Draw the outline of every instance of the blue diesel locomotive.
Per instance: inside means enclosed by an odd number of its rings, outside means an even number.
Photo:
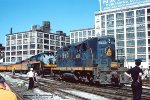
[[[56,68],[52,68],[53,73],[59,75],[61,78],[66,79],[72,79],[83,82],[97,82],[101,84],[121,84],[128,83],[128,80],[124,73],[127,69],[124,67],[119,65],[121,64],[117,62],[115,58],[115,39],[111,37],[103,36],[101,37],[99,37],[91,38],[79,43],[69,45],[57,50],[56,59],[57,66]]]

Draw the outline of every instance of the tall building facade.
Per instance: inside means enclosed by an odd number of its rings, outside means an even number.
[[[3,44],[0,44],[0,63],[1,63],[6,60],[4,58],[5,47],[1,45]]]
[[[148,0],[100,0],[100,11],[96,12],[95,15],[95,33],[101,36],[105,35],[115,37],[116,41],[116,58],[125,62],[125,66],[129,68],[135,66],[134,60],[137,58],[143,59],[142,60],[142,66],[146,68],[150,67],[150,1]]]
[[[50,23],[48,22],[44,22],[42,27],[37,27],[37,25],[34,25],[31,30],[23,32],[13,33],[7,34],[6,37],[5,55],[5,63],[15,63],[30,57],[39,53],[46,52],[52,52],[56,53],[56,51],[57,49],[62,47],[70,43],[70,39],[68,35],[67,37],[66,34],[61,31],[56,31],[56,33],[54,33],[50,32]]]
[[[85,40],[89,38],[95,37],[96,36],[95,31],[95,29],[93,28],[89,28],[85,29],[73,30],[70,31],[70,42],[71,44],[74,43],[80,42]]]

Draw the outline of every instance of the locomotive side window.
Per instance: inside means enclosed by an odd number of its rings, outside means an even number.
[[[81,46],[82,45],[78,45],[74,47],[76,48],[79,53]]]
[[[99,40],[99,42],[97,43],[102,44],[107,44],[107,41],[105,40]]]
[[[87,50],[87,45],[88,44],[84,43],[82,45],[82,50],[85,51]]]

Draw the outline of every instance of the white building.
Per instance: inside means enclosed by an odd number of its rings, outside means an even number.
[[[75,43],[83,41],[89,38],[95,37],[96,35],[95,33],[95,29],[93,28],[89,28],[85,29],[73,30],[70,31],[70,43]]]
[[[116,50],[117,54],[116,57],[121,60],[124,60],[125,62],[125,66],[130,68],[132,65],[132,67],[135,66],[134,60],[137,58],[141,58],[143,62],[142,61],[142,66],[146,68],[150,67],[150,0],[100,0],[100,11],[96,12],[95,15],[95,33],[101,36],[104,35],[112,36],[115,37],[116,41]]]
[[[32,29],[30,31],[22,32],[7,34],[6,37],[5,54],[5,63],[15,63],[25,59],[42,52],[52,52],[56,53],[56,51],[57,49],[62,47],[70,43],[70,39],[68,35],[67,37],[66,34],[61,31],[56,31],[56,33],[53,33],[49,32],[50,26],[51,25],[44,27],[45,22],[44,24],[43,22],[43,27],[39,29],[38,27],[38,29],[34,27],[34,29],[32,26]]]

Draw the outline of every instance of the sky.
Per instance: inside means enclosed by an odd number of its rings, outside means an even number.
[[[28,31],[31,27],[33,25],[41,25],[42,27],[42,21],[50,21],[51,25],[52,32],[54,32],[58,30],[62,30],[64,32],[68,35],[69,35],[70,30],[75,30],[79,29],[90,28],[94,27],[94,13],[99,10],[99,0],[0,0],[0,38],[1,36],[0,43],[3,43],[1,44],[5,45],[5,35],[10,33],[10,29],[12,26],[13,32],[13,33],[20,32]]]

